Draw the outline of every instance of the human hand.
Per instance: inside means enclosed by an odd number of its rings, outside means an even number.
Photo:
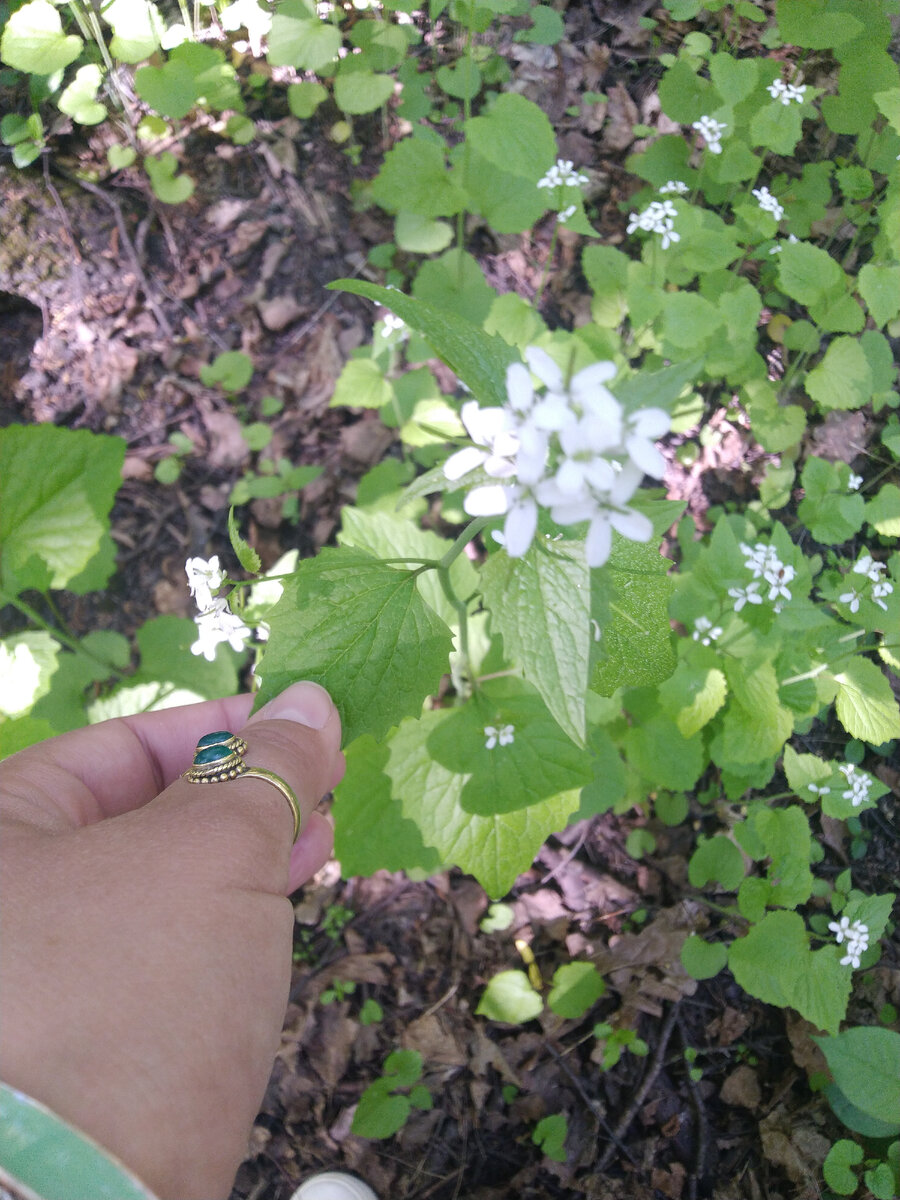
[[[287,896],[326,861],[332,846],[331,826],[313,807],[343,776],[339,717],[326,692],[314,684],[295,684],[248,720],[252,697],[240,696],[105,722],[25,749],[0,764],[0,893],[4,933],[0,947],[0,1079],[34,1096],[111,1151],[165,1200],[211,1200],[228,1195],[261,1101],[277,1048],[289,992],[293,915]],[[200,786],[181,779],[203,734],[220,728],[240,732],[247,742],[246,762],[281,775],[301,800],[303,833],[291,849],[292,808],[272,784],[253,778]]]

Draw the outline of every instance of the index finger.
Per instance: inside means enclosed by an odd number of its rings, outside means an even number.
[[[190,764],[197,743],[204,734],[221,729],[238,730],[246,723],[254,698],[247,694],[105,721],[86,728],[62,734],[22,750],[0,764],[0,814],[49,829],[71,828],[89,824],[143,806],[171,784]]]

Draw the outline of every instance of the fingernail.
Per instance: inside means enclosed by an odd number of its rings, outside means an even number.
[[[333,703],[327,691],[319,685],[309,680],[293,684],[277,697],[262,707],[251,719],[251,721],[277,719],[293,721],[314,729],[322,729],[328,721],[334,709]]]

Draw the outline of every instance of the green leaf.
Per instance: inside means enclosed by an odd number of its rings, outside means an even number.
[[[888,680],[874,662],[855,655],[845,665],[841,671],[834,674],[838,689],[835,705],[838,719],[849,734],[873,745],[878,745],[900,736],[900,713]]]
[[[151,182],[154,193],[163,203],[172,204],[182,203],[192,195],[195,187],[193,179],[186,174],[177,175],[178,162],[171,152],[167,151],[157,157],[149,156],[144,160],[144,165]],[[201,368],[201,377],[204,368]]]
[[[262,568],[260,556],[241,535],[234,514],[234,506],[229,509],[227,526],[231,545],[240,564],[249,574],[259,574]]]
[[[825,1094],[829,1104],[837,1117],[846,1127],[869,1138],[882,1139],[896,1137],[898,1130],[897,1124],[878,1121],[850,1103],[837,1086],[832,1083],[825,1088]]]
[[[102,8],[102,17],[113,27],[114,35],[109,45],[110,52],[115,58],[128,63],[137,63],[149,58],[158,50],[165,30],[165,22],[156,5],[145,0],[113,0]]]
[[[275,8],[268,40],[268,61],[271,66],[291,66],[304,70],[320,72],[330,67],[337,57],[342,44],[341,31],[335,26],[318,19],[313,8],[302,0],[284,0]]]
[[[395,219],[395,239],[398,247],[409,252],[421,254],[441,253],[453,241],[453,230],[447,222],[435,220],[412,213],[400,211]]]
[[[852,1105],[871,1118],[900,1131],[900,1033],[876,1026],[859,1026],[827,1038],[814,1038],[824,1054],[836,1085]]]
[[[780,702],[776,675],[772,664],[749,659],[725,662],[726,674],[733,698],[723,717],[721,744],[713,760],[720,764],[730,766],[756,763],[779,752],[793,729],[793,716]]]
[[[708,81],[698,76],[695,70],[685,59],[679,58],[668,68],[659,85],[659,99],[663,110],[667,115],[680,124],[690,125],[702,115],[719,106],[716,94]]]
[[[728,957],[727,947],[722,943],[709,943],[692,933],[685,941],[682,947],[680,957],[682,965],[687,973],[694,979],[701,980],[712,978],[725,967]]]
[[[181,119],[193,108],[199,96],[192,70],[186,62],[171,58],[162,67],[144,66],[134,72],[134,83],[137,94],[150,108],[160,115],[174,119]]]
[[[46,0],[31,0],[8,16],[0,41],[0,57],[7,65],[25,73],[41,76],[48,76],[62,70],[78,57],[84,44],[80,36],[63,34],[61,18],[56,8]]]
[[[474,60],[469,57],[462,57],[452,66],[440,66],[435,75],[436,80],[441,89],[447,94],[459,99],[472,100],[482,88],[482,74]]]
[[[851,984],[851,972],[840,966],[838,946],[828,946],[814,952],[809,949],[809,938],[802,919],[795,911],[778,910],[767,914],[742,938],[736,939],[729,948],[728,965],[737,982],[746,992],[764,1002],[783,1007],[792,1007],[813,1024],[826,1031],[837,1030],[845,1012]]]
[[[476,706],[425,713],[419,721],[405,721],[390,739],[391,756],[386,771],[393,781],[393,794],[401,801],[404,815],[417,823],[425,844],[434,847],[443,863],[453,863],[476,877],[491,897],[505,896],[518,874],[530,864],[548,834],[564,827],[578,807],[578,789],[590,774],[588,757],[565,738],[535,695],[517,695],[514,689],[507,700],[500,699],[489,723],[497,729],[510,722],[516,730],[514,743],[488,750],[483,727],[479,727]],[[463,738],[444,735],[435,740],[452,714],[457,720],[450,732]],[[564,790],[559,781],[576,781],[573,790]]]
[[[338,379],[330,403],[330,407],[342,406],[368,408],[381,408],[393,401],[395,393],[381,366],[371,358],[349,359],[344,366]]]
[[[346,774],[336,789],[332,813],[335,824],[335,854],[346,877],[372,875],[376,870],[403,871],[413,876],[434,874],[443,864],[434,849],[426,846],[415,823],[404,816],[399,802],[391,795],[391,780],[383,773],[389,757],[388,745],[377,743],[370,735],[363,735],[350,744],[345,752]]]
[[[742,386],[742,395],[750,418],[753,435],[763,448],[772,453],[780,453],[799,443],[806,429],[806,413],[800,405],[780,405],[775,389],[768,380],[753,379]],[[814,348],[818,349],[818,334],[816,336]]]
[[[554,974],[552,986],[547,999],[548,1006],[558,1015],[567,1019],[581,1019],[587,1012],[606,991],[605,982],[594,964],[587,962],[570,962],[557,968]]]
[[[97,124],[104,120],[107,115],[106,107],[96,101],[96,95],[102,80],[102,74],[97,64],[88,64],[78,69],[75,77],[59,97],[58,106],[60,110],[73,118],[77,123],[88,126]]]
[[[248,385],[253,373],[253,364],[250,358],[240,351],[225,351],[216,356],[212,363],[200,367],[200,381],[207,387],[221,386],[223,390],[230,392],[242,391]]]
[[[832,769],[826,762],[812,754],[797,754],[790,745],[786,745],[784,751],[784,769],[790,788],[798,797],[808,803],[812,802],[818,794],[809,790],[812,783],[816,788],[827,785],[833,774]]]
[[[614,533],[612,553],[604,571],[595,573],[592,582],[592,615],[600,631],[599,641],[595,641],[596,663],[594,667],[590,687],[602,696],[610,696],[621,686],[641,686],[659,683],[672,673],[676,660],[669,621],[668,604],[675,583],[665,575],[672,563],[661,555],[653,542],[645,544],[630,542]]]
[[[133,148],[115,144],[107,148],[106,154],[108,162],[112,170],[116,171],[126,169],[134,163],[137,157],[136,152]]]
[[[7,717],[15,717],[27,714],[37,700],[48,692],[52,678],[58,667],[59,646],[49,633],[42,630],[34,630],[12,636],[0,642],[0,713]]]
[[[857,1190],[858,1180],[851,1167],[860,1163],[863,1158],[863,1148],[856,1143],[847,1139],[839,1139],[830,1149],[823,1163],[823,1175],[827,1185],[840,1195],[851,1195]]]
[[[519,176],[535,185],[555,159],[556,143],[552,125],[541,108],[523,96],[512,93],[504,93],[499,96],[486,115],[469,119],[464,125],[467,145],[495,168]]]
[[[466,208],[466,196],[446,162],[446,148],[443,143],[421,135],[404,139],[385,155],[380,171],[370,186],[371,195],[379,205],[391,212],[408,211],[424,217],[434,217],[452,215]]]
[[[425,262],[419,270],[413,283],[413,296],[438,310],[451,312],[463,319],[480,326],[487,317],[497,295],[487,283],[482,270],[477,261],[470,255],[452,248],[438,257]]]
[[[807,242],[784,243],[778,259],[778,287],[788,295],[802,304],[810,305],[822,300],[825,296],[841,287],[843,282],[843,273],[838,263],[825,251]]]
[[[576,543],[553,544],[537,540],[522,558],[512,559],[502,552],[491,555],[481,570],[481,584],[485,602],[491,614],[492,628],[503,636],[504,650],[511,662],[522,667],[523,674],[538,690],[558,724],[580,747],[585,745],[585,698],[587,689],[590,642],[589,610],[590,574],[584,559],[583,547]]]
[[[887,483],[882,486],[877,494],[865,507],[865,520],[875,528],[877,532],[883,536],[896,538],[900,536],[900,489],[895,484]]]
[[[359,551],[327,548],[316,559],[302,561],[293,577],[285,581],[284,593],[268,617],[271,633],[258,673],[262,678],[257,707],[282,691],[290,683],[304,678],[320,683],[331,693],[340,714],[347,743],[362,733],[370,732],[379,738],[406,715],[418,714],[428,693],[436,692],[452,646],[450,630],[419,597],[414,572],[396,570]]]
[[[422,334],[436,353],[467,386],[483,406],[499,406],[506,403],[505,374],[507,366],[516,360],[516,351],[496,335],[490,336],[469,321],[393,290],[355,280],[343,279],[327,286],[363,296],[393,311],[411,327]]]
[[[802,135],[802,122],[804,114],[804,105],[792,103],[786,106],[776,100],[772,100],[758,109],[750,121],[749,132],[751,146],[762,146],[767,150],[780,155],[792,155]]]
[[[0,759],[6,758],[22,749],[40,742],[54,735],[57,731],[47,720],[34,718],[29,716],[12,719],[0,722]]]
[[[503,170],[489,162],[469,147],[462,163],[463,180],[470,207],[481,215],[498,233],[514,233],[528,229],[545,214],[549,200],[547,192],[540,190],[520,174]],[[580,213],[569,222],[572,228],[578,219],[585,220]]]
[[[345,113],[355,115],[374,111],[387,102],[394,90],[394,81],[391,76],[356,67],[350,68],[347,64],[353,64],[355,60],[351,57],[343,60],[335,79],[335,100],[339,108]]]
[[[674,672],[660,687],[659,694],[663,709],[674,718],[682,735],[688,739],[708,723],[725,702],[728,687],[724,675],[718,668],[700,668],[681,661]]]
[[[102,547],[109,525],[109,513],[120,482],[125,448],[124,440],[82,430],[74,431],[45,424],[25,427],[14,425],[0,431],[0,544],[3,586],[12,593],[29,588],[63,588],[76,579]]]
[[[409,1116],[411,1108],[410,1100],[405,1096],[391,1093],[383,1080],[378,1080],[363,1092],[354,1114],[350,1132],[357,1136],[375,1139],[384,1139],[392,1136],[402,1128]]]
[[[420,558],[424,560],[440,560],[452,546],[451,542],[430,531],[421,530],[410,521],[387,512],[364,512],[354,507],[345,507],[342,513],[342,529],[338,539],[340,544],[356,548],[379,558]],[[417,575],[416,585],[423,599],[449,627],[457,626],[460,616],[445,594],[436,570],[429,570]],[[478,575],[471,563],[463,554],[453,561],[449,573],[455,594],[460,597],[470,597],[478,589]]]
[[[633,724],[622,739],[626,762],[640,773],[647,785],[669,789],[686,790],[692,788],[699,778],[706,764],[702,737],[696,735],[688,739],[682,735],[675,722],[660,714],[642,722]]]
[[[500,1021],[511,1024],[523,1024],[539,1016],[543,1009],[543,1002],[539,994],[534,990],[525,972],[518,970],[506,970],[492,977],[488,983],[476,1009],[476,1015],[484,1016],[491,1020]]]
[[[746,873],[744,862],[740,849],[732,840],[724,835],[716,835],[709,839],[701,838],[690,860],[689,867],[689,880],[694,888],[703,888],[713,880],[717,881],[725,891],[736,891]]]
[[[806,460],[800,477],[806,495],[798,507],[798,517],[807,527],[817,541],[830,545],[842,544],[854,536],[864,524],[866,504],[861,495],[847,492],[847,464],[838,464],[811,456]]]
[[[826,409],[856,409],[868,402],[872,395],[872,378],[870,366],[860,342],[856,338],[844,336],[835,338],[830,344],[822,361],[807,376],[805,386],[808,395]]]
[[[300,119],[309,119],[328,96],[327,89],[320,83],[316,81],[304,81],[299,83],[290,84],[288,88],[288,103],[291,113]]]
[[[553,1161],[560,1163],[566,1163],[565,1141],[568,1130],[568,1124],[566,1116],[558,1113],[545,1116],[538,1121],[532,1133],[532,1142],[543,1150],[544,1155]]]
[[[776,11],[778,27],[783,41],[798,46],[816,49],[831,49],[856,38],[863,30],[863,26],[843,5],[835,9],[829,0],[777,0]]]
[[[723,316],[716,306],[696,293],[679,291],[665,296],[663,307],[662,332],[669,345],[675,348],[674,354],[685,350],[695,354],[704,351],[716,335],[721,335]]]
[[[238,688],[237,667],[246,659],[246,653],[235,653],[230,646],[219,647],[213,663],[190,652],[190,647],[197,639],[197,628],[193,620],[166,614],[147,621],[139,628],[136,638],[140,656],[140,665],[132,678],[133,682],[168,682],[180,688],[188,688],[205,698],[216,699],[235,694]]]
[[[479,923],[480,930],[485,933],[496,932],[501,932],[509,928],[515,917],[515,910],[510,906],[501,902],[496,902],[489,905],[486,916]]]

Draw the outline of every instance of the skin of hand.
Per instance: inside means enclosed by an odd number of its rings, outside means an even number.
[[[247,695],[108,721],[28,748],[0,763],[0,1012],[0,1078],[38,1099],[117,1156],[164,1200],[214,1200],[229,1194],[278,1049],[290,984],[293,912],[287,896],[326,862],[332,847],[331,826],[313,807],[344,775],[339,716],[325,690],[300,682],[250,717],[252,698]],[[239,733],[247,740],[246,763],[276,772],[295,790],[303,811],[302,834],[292,850],[292,809],[274,786],[256,778],[198,786],[180,778],[203,734],[224,728]]]

